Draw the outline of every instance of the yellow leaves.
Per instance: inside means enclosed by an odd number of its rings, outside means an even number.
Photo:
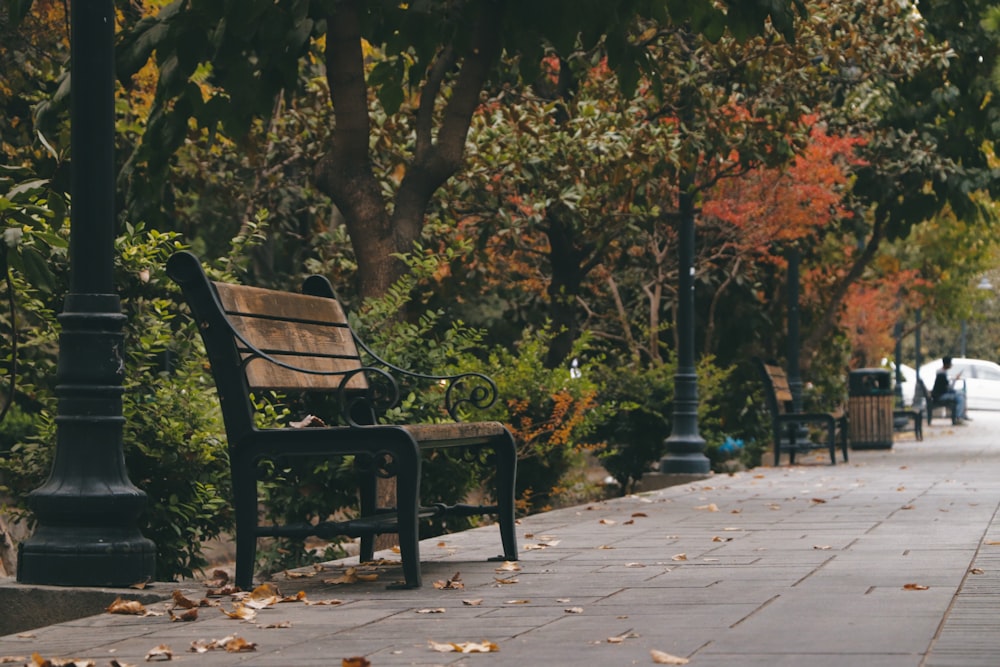
[[[455,652],[464,654],[475,653],[487,653],[499,651],[499,647],[496,643],[485,640],[481,642],[450,642],[440,643],[432,640],[428,640],[428,644],[432,650],[445,653],[450,652]]]

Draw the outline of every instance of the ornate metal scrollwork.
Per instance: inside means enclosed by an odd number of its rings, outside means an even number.
[[[445,406],[448,413],[455,421],[459,420],[458,411],[463,405],[478,409],[485,409],[493,405],[497,398],[498,390],[494,381],[485,374],[471,372],[445,378],[448,382],[445,394]]]
[[[341,414],[346,424],[354,427],[370,425],[390,409],[398,404],[400,396],[399,386],[393,376],[381,369],[369,367],[362,367],[344,373],[338,391]],[[364,375],[366,382],[365,389],[348,389],[349,381],[357,375]]]

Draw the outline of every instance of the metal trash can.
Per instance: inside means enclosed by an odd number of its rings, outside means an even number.
[[[878,368],[865,368],[851,371],[848,378],[848,433],[851,449],[890,449],[893,443],[893,415],[894,397],[892,392],[890,370]]]

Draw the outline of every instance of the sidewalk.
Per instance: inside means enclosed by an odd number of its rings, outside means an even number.
[[[763,468],[631,497],[527,517],[519,525],[520,571],[504,570],[484,559],[499,553],[499,536],[493,526],[422,542],[424,588],[413,591],[387,591],[384,584],[400,577],[396,567],[383,568],[378,581],[336,585],[322,582],[342,575],[345,566],[334,564],[312,577],[275,582],[286,597],[303,591],[310,602],[340,600],[340,604],[281,603],[259,611],[254,622],[233,620],[214,608],[201,608],[196,622],[172,622],[167,614],[145,617],[104,614],[0,638],[0,660],[12,656],[85,659],[96,665],[144,665],[151,648],[167,645],[175,662],[196,667],[222,665],[340,665],[342,659],[362,655],[373,665],[652,665],[651,649],[689,659],[692,666],[733,667],[834,666],[895,667],[1000,665],[1000,413],[976,412],[973,424],[955,427],[940,420],[926,429],[923,443],[904,434],[891,450],[851,451],[851,463],[830,467],[818,453],[795,467]],[[252,652],[189,652],[193,641],[219,639],[233,634],[257,645]],[[437,652],[429,643],[493,642],[498,652],[465,654]],[[439,589],[433,584],[451,579],[459,572],[464,589]],[[192,600],[204,596],[205,588],[187,587],[184,592]],[[167,604],[148,605],[149,610],[165,611]],[[169,596],[172,584],[156,585]]]

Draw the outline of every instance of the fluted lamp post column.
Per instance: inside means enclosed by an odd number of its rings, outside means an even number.
[[[668,474],[690,474],[701,475],[710,473],[710,461],[705,455],[705,442],[698,431],[698,397],[694,347],[694,259],[695,243],[694,202],[689,179],[682,179],[679,203],[680,222],[679,239],[679,285],[677,321],[678,363],[675,379],[675,390],[672,429],[669,437],[665,440],[666,454],[660,461],[660,472]]]
[[[71,4],[71,79],[72,223],[70,246],[70,290],[59,318],[61,326],[56,392],[58,399],[56,452],[48,481],[29,495],[28,502],[38,522],[34,534],[20,545],[17,578],[20,583],[85,586],[125,586],[154,577],[155,545],[138,531],[136,521],[146,502],[145,494],[129,481],[124,461],[122,400],[124,372],[123,325],[125,320],[113,282],[114,226],[114,0],[73,0]]]

